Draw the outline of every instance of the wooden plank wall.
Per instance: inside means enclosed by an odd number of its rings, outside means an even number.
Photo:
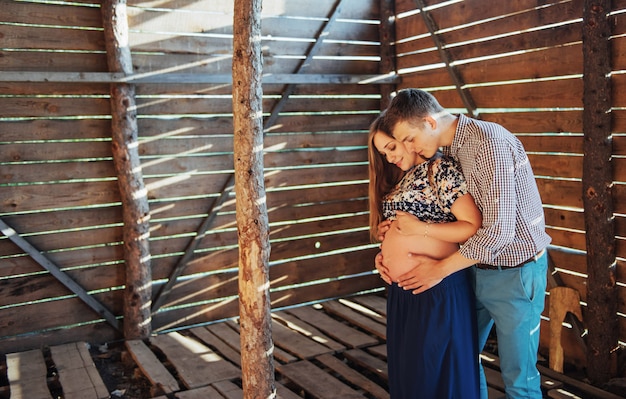
[[[123,307],[121,286],[124,280],[120,203],[111,155],[109,85],[97,84],[20,83],[4,82],[0,86],[0,171],[1,218],[116,315],[120,315]],[[118,335],[101,318],[3,235],[0,239],[0,321],[2,353],[11,348],[37,347],[44,344],[75,340],[81,337],[112,339]],[[0,66],[1,71],[103,72],[107,69],[99,4],[94,1],[80,1],[73,4],[46,4],[2,0],[0,4],[2,51]]]
[[[83,82],[49,83],[0,82],[0,169],[0,217],[117,315],[121,315],[124,274],[120,201],[111,157],[109,84]],[[369,243],[367,224],[367,127],[380,110],[380,86],[360,84],[299,84],[268,131],[265,142],[266,186],[272,245],[271,262],[272,304],[275,308],[381,288],[380,278],[372,274],[375,247]],[[233,172],[231,84],[201,84],[137,84],[137,110],[142,171],[149,198],[151,218],[150,245],[155,294],[168,279]],[[231,75],[233,2],[208,0],[152,1],[130,0],[127,6],[134,73],[151,76],[168,73]],[[0,1],[1,70],[27,72],[107,72],[99,1]],[[121,336],[3,235],[0,240],[0,353],[78,340],[105,341]],[[237,315],[237,236],[234,211],[234,196],[229,195],[173,289],[153,318],[153,330],[160,332]],[[314,74],[378,74],[378,1],[342,0],[339,15],[316,56],[302,71]],[[295,73],[335,6],[335,0],[305,1],[266,0],[263,9],[264,74]],[[280,98],[287,85],[263,85],[266,117]]]
[[[540,2],[527,0],[501,2],[428,0],[425,4],[481,118],[504,124],[521,138],[531,158],[543,199],[548,227],[553,240],[550,255],[564,284],[578,290],[585,304],[585,239],[581,193],[582,161],[582,0]],[[103,83],[0,82],[0,217],[116,315],[121,315],[124,274],[120,201],[111,156],[109,86]],[[380,280],[371,273],[375,249],[367,240],[367,126],[380,109],[380,86],[362,84],[299,84],[267,131],[265,143],[266,186],[272,244],[271,266],[272,298],[274,308],[380,288]],[[232,173],[232,109],[229,83],[169,83],[137,84],[139,147],[151,211],[151,253],[155,294],[170,276]],[[230,75],[232,47],[232,3],[209,0],[127,1],[134,73],[153,77],[168,73]],[[18,72],[107,72],[100,6],[97,0],[54,1],[0,0],[0,70]],[[79,340],[106,341],[121,335],[2,235],[0,247],[0,353]],[[234,316],[237,312],[237,237],[232,193],[216,216],[173,289],[153,318],[153,330],[161,332]],[[379,0],[342,0],[339,17],[328,32],[317,56],[302,69],[311,74],[376,74],[379,70]],[[295,73],[330,15],[336,1],[276,0],[265,0],[263,10],[264,73],[271,74]],[[396,64],[404,86],[432,90],[446,108],[466,112],[413,0],[396,0]],[[624,286],[626,191],[624,99],[625,39],[624,0],[613,0],[613,67],[615,208],[621,315],[626,314],[626,290]],[[264,83],[264,106],[267,118],[288,86]],[[566,359],[583,363],[584,353],[569,332]],[[621,340],[626,342],[626,320],[621,317]],[[547,324],[541,345],[547,347]]]
[[[542,197],[549,234],[553,239],[549,254],[564,284],[577,290],[584,305],[586,294],[585,228],[582,210],[582,152],[583,144],[582,121],[582,0],[538,2],[534,0],[488,2],[480,0],[467,0],[459,2],[427,0],[425,9],[432,17],[439,29],[438,36],[446,46],[448,53],[477,108],[480,118],[502,124],[518,135],[528,152]],[[396,7],[397,66],[402,78],[401,87],[419,87],[433,92],[445,107],[462,112],[467,112],[439,55],[421,14],[416,11],[416,0],[397,0]],[[613,139],[614,201],[619,283],[620,341],[626,341],[626,263],[626,167],[626,114],[623,108],[626,104],[625,84],[626,54],[626,24],[621,16],[626,8],[626,1],[616,0],[613,4],[612,22],[613,110]],[[585,354],[570,332],[565,352],[569,361],[584,363]],[[549,335],[546,306],[546,318],[542,326],[542,346],[547,348]]]

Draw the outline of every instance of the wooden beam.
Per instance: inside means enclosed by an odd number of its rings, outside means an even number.
[[[396,61],[395,42],[395,0],[380,0],[380,25],[379,30],[380,52],[380,61],[379,72],[383,75],[395,76],[396,71]],[[396,89],[395,85],[380,85],[381,97],[381,110],[386,109],[390,103],[392,94]]]
[[[86,290],[77,283],[37,249],[0,218],[0,231],[8,238],[23,250],[67,288],[76,295],[91,308],[117,330],[121,331],[120,324],[113,313],[110,312],[107,308],[94,298],[88,294]]]
[[[126,278],[124,296],[124,335],[126,340],[147,338],[151,332],[151,315],[150,308],[152,280],[149,244],[149,220],[150,214],[146,189],[144,185],[138,150],[138,135],[135,94],[135,86],[125,83],[117,83],[110,86],[110,97],[112,117],[112,152],[122,204],[124,253]],[[126,0],[104,0],[101,6],[108,65],[111,71],[127,74],[132,73],[132,64],[130,50],[128,46],[128,30],[126,8]]]
[[[31,83],[98,83],[119,84],[123,83],[142,84],[232,84],[232,75],[222,74],[183,74],[156,72],[133,74],[132,71],[128,73],[84,72],[42,72],[20,71],[3,71],[0,75],[0,82]],[[345,74],[268,74],[262,76],[262,84],[347,84],[380,85],[397,84],[402,78],[393,74],[359,74],[355,75]]]
[[[611,68],[611,27],[609,19],[611,8],[611,0],[585,0],[583,7],[583,124],[584,140],[583,177],[582,182],[587,255],[587,298],[588,310],[585,321],[588,328],[587,374],[593,385],[601,385],[609,381],[615,372],[613,366],[618,346],[619,330],[617,311],[618,300],[617,287],[613,201],[612,135]]]
[[[477,119],[478,115],[477,108],[470,94],[465,88],[464,82],[457,68],[453,65],[453,61],[449,53],[445,48],[445,44],[441,38],[437,33],[439,29],[430,12],[426,10],[426,6],[423,0],[415,0],[415,3],[429,31],[431,38],[436,46],[441,59],[445,65],[454,84],[458,93],[462,100],[464,105],[471,116]]]
[[[261,16],[262,0],[234,0],[233,45],[233,96],[234,158],[237,227],[239,239],[239,299],[242,385],[244,399],[269,398],[276,396],[271,327],[271,305],[269,286],[269,260],[270,250],[269,227],[263,168],[263,153],[264,137],[262,119],[263,107],[262,103],[263,95],[261,81],[262,62],[261,49]]]

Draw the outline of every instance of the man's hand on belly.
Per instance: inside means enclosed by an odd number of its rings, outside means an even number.
[[[416,266],[408,272],[401,275],[398,279],[398,285],[406,290],[413,290],[413,294],[417,294],[425,291],[439,284],[446,276],[438,265],[439,261],[424,255],[408,254],[415,262]]]

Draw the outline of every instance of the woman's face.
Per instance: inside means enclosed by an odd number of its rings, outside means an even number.
[[[389,163],[394,164],[402,170],[407,171],[416,164],[417,154],[407,151],[404,145],[400,142],[382,132],[376,132],[373,137],[373,143],[376,149]]]

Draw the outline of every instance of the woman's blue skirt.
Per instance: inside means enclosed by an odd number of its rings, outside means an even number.
[[[471,283],[470,269],[468,268],[449,276],[436,286],[422,293],[415,295],[409,290],[405,291],[394,283],[389,287],[387,305],[387,347],[390,399],[479,399],[479,362],[475,299]]]

